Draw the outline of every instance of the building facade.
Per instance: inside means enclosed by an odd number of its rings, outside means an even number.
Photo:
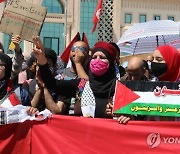
[[[78,32],[82,33],[85,32],[87,36],[91,48],[97,40],[112,41],[117,42],[124,31],[125,31],[134,23],[144,22],[152,20],[169,20],[180,21],[180,0],[104,0],[103,3],[103,12],[102,12],[97,30],[93,33],[91,32],[93,27],[92,19],[98,2],[98,0],[25,0],[33,3],[40,4],[46,7],[48,11],[47,15],[40,34],[41,39],[46,47],[54,49],[59,56],[61,54],[64,48],[76,34]],[[3,42],[6,51],[8,47],[10,42],[10,36],[6,34],[0,33],[0,41]],[[25,52],[30,53],[32,50],[32,44],[24,40],[21,46]],[[1,15],[5,4],[0,2],[0,13]]]

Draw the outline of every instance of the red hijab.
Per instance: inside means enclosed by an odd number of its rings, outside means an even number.
[[[160,46],[156,49],[159,50],[165,61],[167,65],[167,69],[166,73],[159,77],[159,80],[162,81],[178,81],[180,77],[180,55],[179,51],[175,48],[171,46],[167,45],[163,45],[165,46]]]

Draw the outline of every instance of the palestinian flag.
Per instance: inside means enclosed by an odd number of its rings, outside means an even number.
[[[128,48],[132,47],[132,42],[124,42],[122,46]]]
[[[180,92],[179,83],[177,82],[160,82],[138,81],[126,81],[124,82],[117,82],[116,87],[116,89],[114,99],[114,110],[113,108],[114,113],[128,114],[137,115],[143,115],[164,116],[169,116],[180,117]]]

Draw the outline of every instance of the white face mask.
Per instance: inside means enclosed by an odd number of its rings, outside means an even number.
[[[147,62],[148,64],[149,69],[151,69],[151,62],[149,61]]]

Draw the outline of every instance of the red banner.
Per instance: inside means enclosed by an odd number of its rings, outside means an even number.
[[[9,124],[0,126],[0,153],[3,154],[28,154],[30,153],[31,135],[31,127],[32,123],[31,123],[29,121],[19,124]]]
[[[20,124],[6,125],[0,127],[0,140],[1,138],[0,147],[0,153],[30,153],[34,154],[39,153],[52,153],[65,154],[69,153],[78,154],[84,153],[88,154],[97,153],[128,153],[132,154],[141,153],[157,154],[168,153],[177,153],[180,149],[180,139],[179,122],[161,122],[131,121],[126,125],[117,124],[119,123],[116,120],[100,119],[95,119],[79,117],[61,116],[54,116],[50,119],[42,122],[28,122]]]

